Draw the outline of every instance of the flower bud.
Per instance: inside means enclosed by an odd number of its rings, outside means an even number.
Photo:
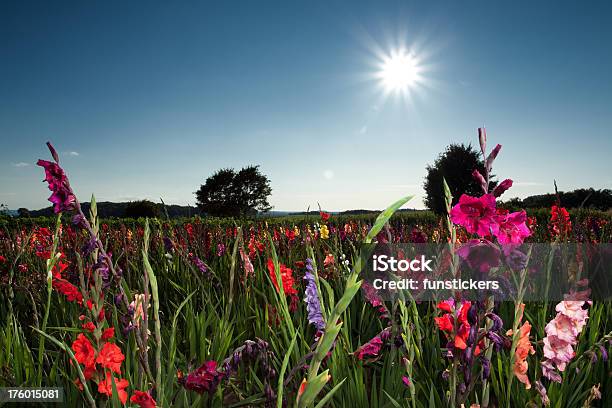
[[[497,185],[493,191],[493,194],[495,197],[499,197],[507,190],[513,185],[513,181],[510,179],[505,179],[498,185]]]
[[[486,149],[486,140],[487,138],[486,133],[486,129],[484,128],[478,128],[478,132],[479,142],[482,154],[485,155]]]

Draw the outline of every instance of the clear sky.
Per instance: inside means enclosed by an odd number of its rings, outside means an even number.
[[[148,2],[104,1],[0,1],[0,201],[11,208],[47,206],[48,193],[35,159],[49,157],[44,142],[50,139],[62,156],[62,163],[82,200],[94,193],[99,201],[122,201],[146,198],[180,204],[194,204],[194,192],[216,168],[258,164],[271,180],[275,210],[302,210],[319,202],[324,209],[382,208],[405,194],[419,195],[409,206],[422,207],[422,184],[426,166],[451,142],[476,142],[476,128],[486,124],[490,142],[504,145],[494,170],[498,177],[516,180],[507,198],[551,191],[554,178],[562,191],[579,187],[612,188],[612,31],[610,2],[549,1],[509,2],[284,1]],[[403,45],[419,64],[419,79],[405,94],[385,93],[379,79],[380,57]]]

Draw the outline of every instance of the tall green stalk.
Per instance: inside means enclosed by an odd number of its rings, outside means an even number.
[[[52,288],[53,270],[58,261],[57,254],[57,249],[59,241],[59,236],[61,228],[61,215],[58,215],[56,221],[56,225],[51,253],[49,258],[46,262],[47,282],[47,298],[44,316],[41,328],[42,333],[45,333],[47,325],[51,304]],[[42,376],[43,360],[45,348],[45,336],[40,336],[39,341],[38,356],[37,385],[42,386]]]

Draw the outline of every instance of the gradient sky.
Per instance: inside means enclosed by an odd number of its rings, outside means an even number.
[[[44,142],[50,139],[62,156],[62,162],[81,200],[94,193],[99,201],[122,201],[146,198],[180,204],[194,204],[194,192],[216,168],[259,164],[273,185],[272,205],[278,210],[303,210],[319,202],[324,209],[382,208],[405,194],[418,195],[408,206],[421,208],[424,169],[450,142],[476,142],[476,128],[486,124],[490,142],[504,145],[494,170],[498,177],[516,180],[506,198],[552,191],[554,178],[562,191],[579,187],[612,188],[612,77],[612,2],[411,2],[373,1],[369,2],[219,1],[215,2],[5,1],[0,3],[0,201],[11,208],[48,206],[42,170],[34,165],[37,158],[49,158]],[[385,95],[375,77],[380,54],[402,44],[409,46],[422,66],[424,80],[408,99]]]

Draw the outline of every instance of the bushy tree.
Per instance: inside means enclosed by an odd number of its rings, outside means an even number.
[[[29,218],[31,215],[30,211],[26,208],[19,208],[17,211],[19,217],[24,218]]]
[[[248,166],[237,172],[233,169],[220,169],[207,179],[204,185],[201,185],[196,194],[198,208],[205,213],[214,216],[221,216],[242,217],[268,211],[272,208],[268,202],[268,198],[272,191],[269,179],[259,171],[259,166]]]
[[[473,170],[477,169],[481,174],[485,174],[483,161],[480,152],[474,149],[471,145],[457,144],[451,144],[439,156],[435,161],[433,165],[428,165],[426,169],[427,173],[424,183],[424,188],[426,195],[424,201],[426,206],[437,214],[444,214],[446,210],[445,205],[443,182],[443,178],[446,179],[453,196],[453,205],[457,202],[461,194],[466,194],[474,196],[479,196],[483,193],[480,184],[476,181],[472,175]]]
[[[154,203],[148,200],[141,200],[128,203],[125,209],[124,216],[128,218],[136,218],[145,217],[152,218],[157,217],[159,213],[157,204]]]

